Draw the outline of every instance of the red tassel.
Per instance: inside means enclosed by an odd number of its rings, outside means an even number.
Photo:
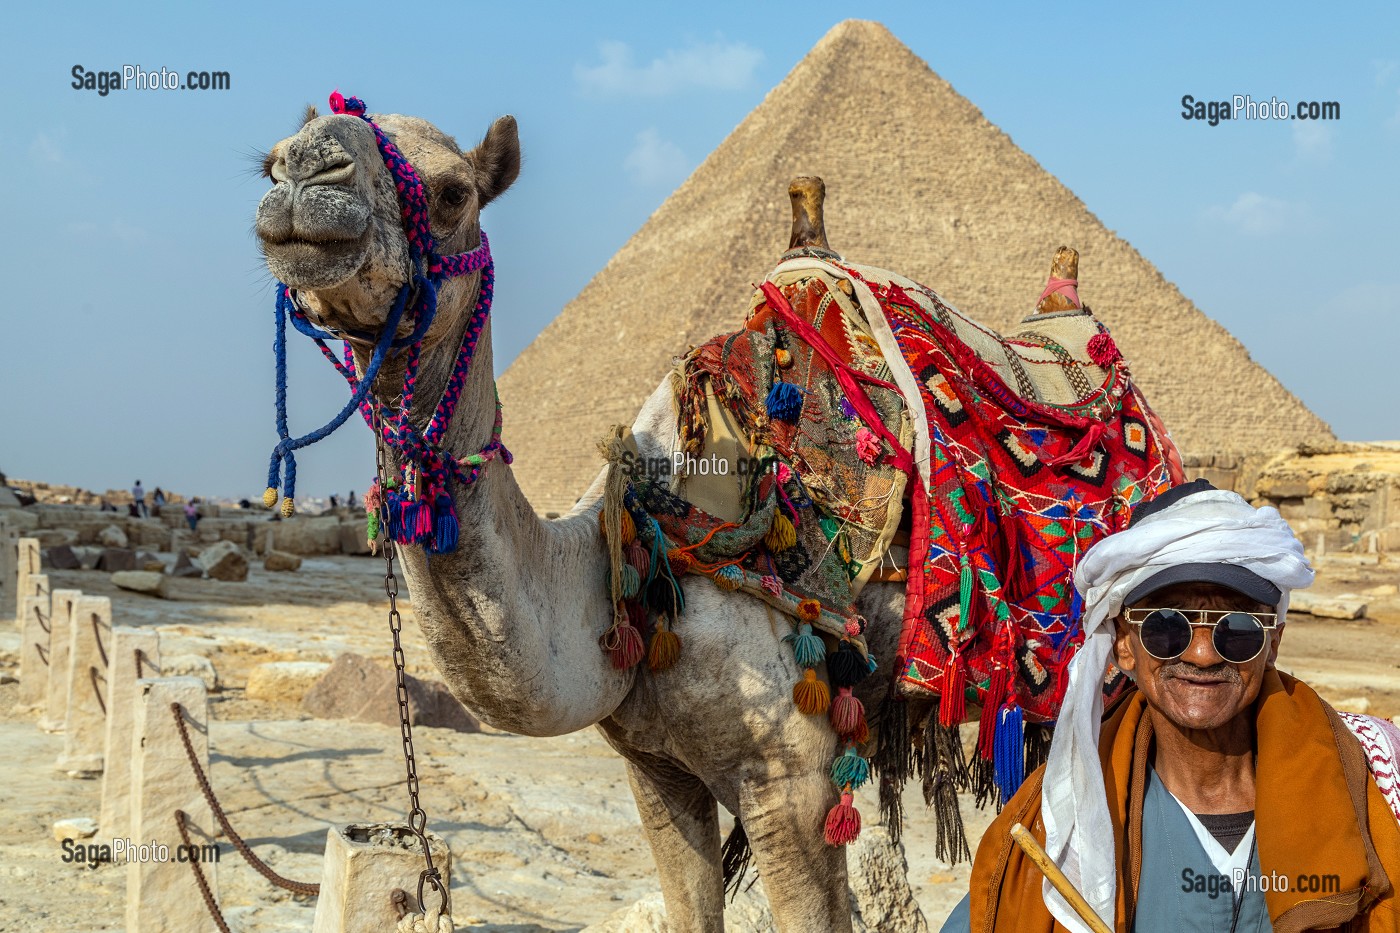
[[[840,802],[829,811],[825,825],[825,840],[828,845],[837,846],[845,845],[855,840],[859,835],[861,827],[860,815],[853,805],[853,795],[848,791],[841,793]]]
[[[610,634],[605,634],[605,649],[609,655],[614,668],[621,670],[630,668],[639,663],[646,653],[642,637],[639,630],[626,621],[615,627]]]
[[[960,725],[966,713],[965,691],[966,683],[966,672],[958,657],[953,654],[945,664],[940,683],[940,697],[939,720],[940,724],[946,726]]]
[[[865,719],[865,713],[862,702],[853,695],[850,687],[840,687],[831,705],[830,712],[830,721],[837,734],[841,736],[851,735]]]
[[[989,687],[984,697],[977,738],[977,752],[982,759],[990,761],[994,756],[994,734],[999,711],[1008,694],[1010,686],[1010,675],[1007,669],[1001,668],[994,671],[991,677]]]

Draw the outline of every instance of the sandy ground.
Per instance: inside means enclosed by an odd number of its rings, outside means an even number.
[[[297,880],[317,881],[328,826],[352,821],[402,819],[406,806],[396,728],[305,719],[295,706],[248,701],[242,689],[251,666],[269,660],[330,660],[345,650],[388,658],[381,562],[359,558],[308,559],[296,574],[268,574],[255,565],[247,584],[174,579],[170,602],[115,590],[104,573],[50,572],[52,585],[112,597],[116,624],[158,628],[164,655],[192,653],[210,657],[223,684],[211,697],[212,780],[234,826],[274,869]],[[550,740],[417,729],[424,808],[453,851],[452,889],[458,929],[517,933],[582,929],[657,891],[655,875],[620,761],[593,731]],[[50,829],[56,819],[97,815],[100,781],[70,779],[53,769],[63,739],[37,730],[34,715],[15,710],[16,685],[0,687],[0,916],[0,931],[123,930],[125,868],[65,865]],[[1400,597],[1371,596],[1369,618],[1348,622],[1292,617],[1279,662],[1335,701],[1389,716],[1400,714]],[[230,928],[243,932],[308,930],[315,902],[271,887],[226,846],[216,876]],[[910,787],[906,847],[914,893],[934,930],[966,890],[967,866],[950,866],[935,858],[932,821]],[[1400,581],[1396,565],[1341,557],[1324,563],[1317,588],[1324,593],[1360,592]],[[410,623],[404,635],[410,671],[432,674],[421,637]],[[17,634],[0,634],[0,669],[13,668]],[[962,801],[972,838],[979,838],[990,817]],[[871,792],[857,805],[872,818],[877,809]]]

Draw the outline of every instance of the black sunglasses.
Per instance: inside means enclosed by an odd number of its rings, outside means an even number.
[[[1156,659],[1166,661],[1180,657],[1191,644],[1193,626],[1213,626],[1213,643],[1216,651],[1225,661],[1240,664],[1254,660],[1262,651],[1267,641],[1267,631],[1277,628],[1277,615],[1273,613],[1252,613],[1240,611],[1208,610],[1183,610],[1168,608],[1152,609],[1129,609],[1124,612],[1125,621],[1140,628],[1140,637],[1145,650]],[[1200,616],[1200,621],[1192,622],[1187,615]]]

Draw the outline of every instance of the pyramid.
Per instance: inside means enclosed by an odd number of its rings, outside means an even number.
[[[819,175],[827,185],[826,229],[833,247],[849,261],[879,266],[910,276],[993,328],[1008,330],[1034,308],[1056,246],[1069,245],[1080,251],[1081,296],[1112,331],[1139,384],[1184,453],[1269,450],[1332,437],[1329,427],[1251,358],[1242,344],[1193,305],[1134,248],[1103,226],[1084,204],[880,24],[853,20],[837,24],[671,196],[505,372],[498,383],[506,414],[504,440],[515,455],[515,474],[537,511],[569,509],[601,467],[593,445],[613,423],[627,424],[678,356],[695,344],[740,327],[750,294],[787,247],[791,218],[787,184],[796,175]]]

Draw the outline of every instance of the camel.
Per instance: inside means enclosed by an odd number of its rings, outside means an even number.
[[[598,643],[612,616],[602,584],[608,564],[598,529],[604,474],[568,515],[549,521],[537,516],[506,463],[496,460],[472,486],[454,487],[461,541],[454,552],[429,558],[417,546],[400,549],[417,622],[446,685],[470,711],[494,727],[529,736],[558,736],[595,726],[624,760],[657,868],[671,930],[707,933],[724,929],[719,805],[742,820],[777,927],[783,931],[851,930],[845,851],[822,843],[823,821],[837,794],[825,774],[838,742],[823,718],[803,715],[793,706],[790,687],[802,675],[782,637],[791,629],[758,601],[694,576],[684,577],[683,661],[669,672],[614,668]],[[411,268],[395,190],[369,125],[356,116],[310,112],[298,132],[271,148],[263,167],[273,186],[257,207],[255,230],[271,274],[292,287],[311,320],[342,332],[378,333]],[[441,255],[460,253],[480,244],[480,211],[515,182],[522,162],[515,119],[497,118],[478,145],[467,151],[429,122],[411,116],[375,114],[374,119],[416,169],[431,195],[431,224]],[[422,427],[446,384],[479,288],[479,273],[444,283],[435,320],[425,337],[411,418]],[[488,324],[442,448],[459,457],[480,450],[491,436],[496,402]],[[895,657],[904,597],[902,583],[871,583],[862,592],[856,609],[869,620],[869,648],[878,659]],[[677,434],[667,381],[662,381],[630,426],[642,457],[671,457]],[[794,243],[824,243],[819,207],[807,192],[795,197]],[[379,399],[398,396],[405,363],[391,355],[375,384]],[[870,677],[856,693],[874,711],[888,686],[887,678]],[[371,344],[352,341],[358,370],[364,373]]]

